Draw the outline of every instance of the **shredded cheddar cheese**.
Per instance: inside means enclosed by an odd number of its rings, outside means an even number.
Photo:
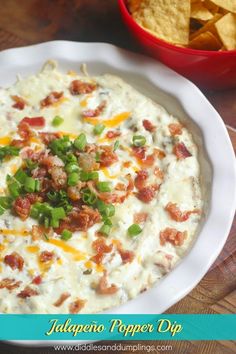
[[[0,145],[6,146],[4,145],[9,145],[11,141],[12,140],[10,136],[2,136],[4,137],[0,137]]]
[[[79,250],[67,244],[63,241],[58,239],[50,239],[48,242],[62,249],[64,250],[62,251],[69,253],[73,255],[75,260],[78,261],[85,259],[85,254]]]
[[[109,119],[100,119],[96,117],[83,117],[84,121],[93,125],[98,125],[96,124],[101,123],[103,124],[107,127],[114,127],[120,125],[123,121],[127,120],[130,116],[130,112],[123,112]]]

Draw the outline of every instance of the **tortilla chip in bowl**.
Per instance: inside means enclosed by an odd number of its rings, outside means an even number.
[[[200,1],[196,0],[173,1],[167,0],[119,0],[119,5],[122,17],[124,22],[133,36],[139,43],[146,53],[161,61],[174,70],[193,81],[202,88],[215,89],[223,89],[236,87],[236,10],[233,1],[211,0]]]

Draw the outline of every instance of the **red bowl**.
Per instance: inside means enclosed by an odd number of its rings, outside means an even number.
[[[226,51],[213,51],[197,50],[188,48],[184,48],[173,45],[157,38],[137,24],[128,11],[125,0],[119,0],[119,6],[123,20],[131,33],[148,54],[159,60],[177,72],[193,81],[200,87],[210,89],[223,89],[236,87],[236,50]]]

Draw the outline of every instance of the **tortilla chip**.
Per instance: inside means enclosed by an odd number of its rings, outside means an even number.
[[[236,49],[236,14],[233,14],[229,13],[225,15],[220,19],[220,20],[215,23],[216,31],[217,29],[218,34],[227,50],[232,50]]]
[[[138,10],[140,6],[142,0],[128,0],[127,4],[128,6],[128,8],[131,14]]]
[[[211,19],[213,18],[213,14],[201,3],[193,3],[191,7],[191,18],[195,18],[194,19],[206,21]]]
[[[175,44],[179,44],[183,45],[188,44],[189,36],[190,8],[190,0],[142,0],[140,7],[133,15],[133,16],[137,23],[152,33],[159,38]]]
[[[220,7],[231,12],[236,13],[236,0],[211,0],[211,2]]]
[[[211,51],[218,50],[222,47],[222,43],[210,32],[207,31],[207,32],[202,33],[191,41],[190,40],[189,47],[193,49],[198,49]]]
[[[204,3],[204,5],[212,14],[216,14],[219,10],[219,6],[216,5],[209,0],[204,0],[203,5]]]
[[[200,34],[208,31],[212,33],[213,33],[214,36],[218,36],[218,34],[214,25],[223,15],[216,13],[213,18],[209,21],[204,24],[204,26],[199,29],[191,34],[190,36],[190,40],[192,40],[196,37],[200,35]]]

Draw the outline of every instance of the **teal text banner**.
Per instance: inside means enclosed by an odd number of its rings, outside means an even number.
[[[140,315],[38,315],[9,315],[0,315],[0,340],[85,340],[83,341],[92,340],[236,340],[236,315]]]

